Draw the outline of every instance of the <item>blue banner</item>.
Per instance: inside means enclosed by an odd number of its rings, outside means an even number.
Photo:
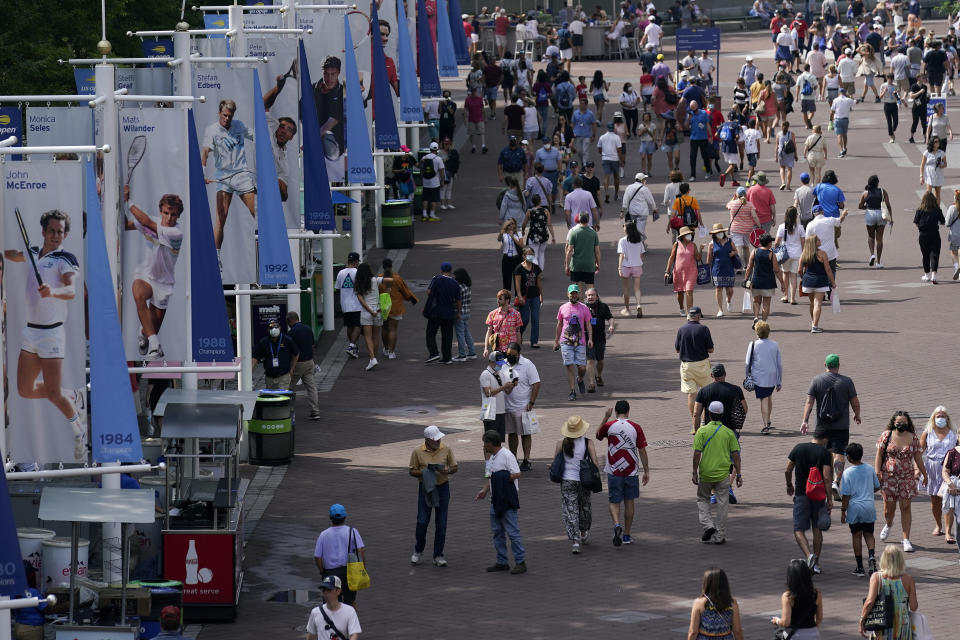
[[[276,170],[271,133],[266,120],[266,116],[258,72],[253,69],[256,154],[257,210],[259,269],[259,282],[263,285],[296,284],[297,276],[293,263],[286,231],[286,225]]]
[[[463,23],[461,8],[459,0],[449,0],[449,20],[457,63],[460,65],[470,65],[469,47]]]
[[[424,119],[412,48],[408,31],[405,27],[405,21],[401,21],[398,31],[399,35],[398,44],[398,80],[400,88],[400,120],[407,122],[419,122]],[[404,0],[396,0],[398,16],[405,16]]]
[[[18,141],[16,146],[24,146],[22,114],[19,107],[11,106],[9,107],[0,107],[0,140],[4,140],[12,136],[16,136]],[[9,157],[13,160],[21,160],[23,155],[14,155]]]
[[[458,77],[457,61],[450,26],[450,21],[447,12],[447,0],[436,0],[437,14],[437,48],[440,77]]]
[[[142,41],[142,48],[144,57],[150,58],[161,57],[173,57],[173,40],[148,40]],[[159,63],[151,65],[154,68],[168,68],[166,63]]]
[[[227,29],[229,20],[227,14],[205,13],[204,16],[204,27],[207,29]],[[225,34],[210,34],[205,37],[220,39],[227,37]]]
[[[93,68],[74,68],[74,75],[77,93],[79,95],[94,95],[96,82],[95,71]]]
[[[381,39],[374,36],[371,40],[372,47],[373,100],[374,104],[375,140],[375,147],[382,150],[399,149],[400,142],[390,85],[387,76],[385,57]],[[371,0],[371,25],[377,25],[377,35],[379,32],[379,19],[377,7],[377,0]]]
[[[5,472],[0,468],[0,596],[23,597],[27,589],[27,585],[12,506]]]
[[[89,315],[91,431],[93,458],[96,463],[119,462],[137,463],[143,459],[138,423],[132,395],[119,390],[129,389],[130,382],[121,335],[121,328],[109,263],[93,160],[86,160],[86,257],[87,265],[86,282]]]
[[[303,157],[304,221],[305,229],[313,231],[336,231],[334,212],[318,118],[314,93],[302,38],[299,43],[299,75],[301,98],[301,137],[303,149]]]
[[[191,316],[192,354],[194,362],[229,362],[233,360],[234,352],[224,299],[223,288],[214,240],[212,222],[193,110],[188,111],[188,133],[190,217]]]
[[[441,89],[437,66],[436,56],[433,46],[428,18],[426,12],[424,0],[417,0],[417,48],[419,57],[418,62],[418,71],[420,79],[421,97],[441,97]]]
[[[345,107],[347,154],[347,182],[369,184],[376,182],[375,172],[361,90],[357,65],[348,17],[344,15],[344,26],[345,52],[344,69],[346,88]]]

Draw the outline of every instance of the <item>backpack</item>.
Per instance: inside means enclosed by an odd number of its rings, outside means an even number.
[[[682,211],[682,219],[683,225],[695,230],[699,223],[697,216],[695,211],[689,203],[685,203],[682,196],[679,196],[683,208]]]
[[[545,87],[541,86],[538,91],[537,96],[537,104],[541,105],[546,104],[549,100],[550,95],[548,91],[547,91]]]
[[[428,154],[422,158],[420,165],[422,180],[431,180],[437,176],[436,169],[433,161],[434,155],[432,154]]]
[[[804,82],[801,91],[801,95],[808,96],[813,94],[813,88],[811,84],[807,78],[804,78]]]
[[[782,151],[783,154],[794,154],[796,151],[796,146],[794,141],[792,132],[790,132],[789,137],[784,143]]]
[[[833,384],[831,385],[819,400],[818,405],[817,416],[822,422],[829,423],[837,421],[843,414],[843,408],[836,390]]]
[[[672,105],[676,105],[679,103],[679,99],[678,95],[674,92],[668,90],[665,93],[665,99],[666,103]]]
[[[559,45],[559,49],[564,50],[572,48],[571,41],[570,37],[571,33],[568,29],[562,29],[558,31]]]
[[[730,141],[733,136],[732,128],[729,124],[725,123],[721,128],[719,135],[720,140],[726,142]]]
[[[559,108],[564,109],[568,109],[572,108],[572,100],[570,92],[566,86],[560,86],[561,91],[558,91],[557,98],[557,104]]]
[[[826,491],[823,477],[819,467],[813,465],[809,470],[806,482],[805,493],[807,499],[813,502],[820,502],[826,500]]]
[[[496,199],[496,203],[497,211],[500,211],[503,199],[506,193],[509,189],[504,187],[499,193]]]

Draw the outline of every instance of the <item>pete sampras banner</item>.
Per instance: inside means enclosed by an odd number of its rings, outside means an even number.
[[[10,458],[17,463],[87,462],[86,335],[84,305],[83,240],[84,223],[83,166],[79,161],[34,161],[2,164],[2,212],[4,219],[4,286],[8,301],[18,301],[6,306],[6,364],[8,384],[8,419],[7,438]]]

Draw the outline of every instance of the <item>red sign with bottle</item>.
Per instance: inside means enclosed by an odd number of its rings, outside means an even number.
[[[183,583],[183,604],[234,604],[234,550],[235,536],[231,534],[199,534],[194,532],[164,534],[164,578],[168,580],[177,580]]]

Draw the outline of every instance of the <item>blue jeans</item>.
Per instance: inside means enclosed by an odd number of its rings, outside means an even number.
[[[540,117],[540,139],[544,138],[547,134],[546,128],[546,124],[548,121],[548,113],[549,103],[545,104],[536,106],[536,109]]]
[[[526,304],[519,307],[519,309],[523,323],[521,330],[521,343],[523,333],[529,325],[531,330],[530,337],[530,345],[538,344],[539,340],[539,326],[541,303],[539,296],[536,297],[530,297],[526,299]]]
[[[440,502],[439,506],[435,507],[437,515],[436,519],[433,555],[434,558],[443,555],[447,523],[449,498],[450,494],[449,482],[437,486]],[[426,543],[426,534],[433,508],[427,506],[426,495],[421,482],[418,489],[418,505],[415,550],[418,554],[424,551]]]
[[[495,563],[503,565],[508,564],[506,541],[506,536],[509,536],[515,563],[523,563],[525,558],[525,553],[519,528],[517,510],[507,510],[500,518],[496,514],[491,503],[490,510],[490,521],[497,558]]]
[[[469,327],[469,318],[460,318],[455,321],[455,329],[458,345],[458,357],[476,356],[473,339]]]

